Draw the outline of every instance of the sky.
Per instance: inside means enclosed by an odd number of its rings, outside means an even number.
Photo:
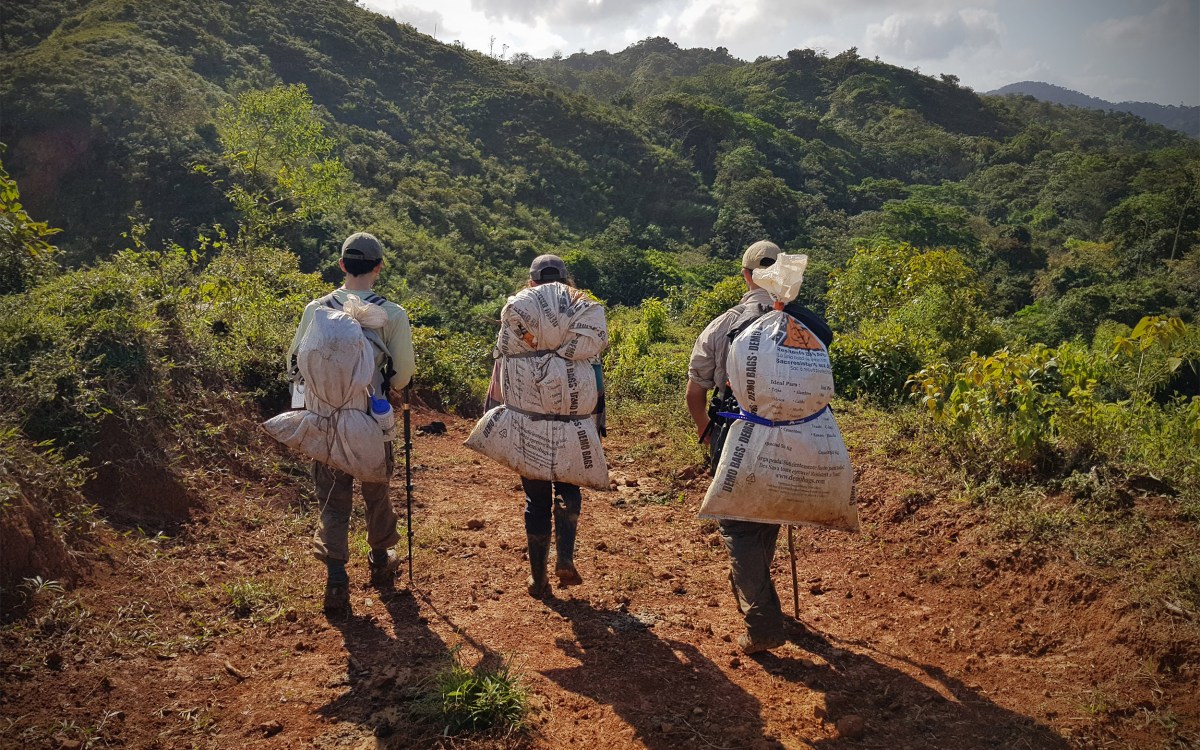
[[[663,35],[682,47],[726,47],[733,56],[747,60],[785,55],[789,50],[811,48],[832,56],[854,46],[860,55],[933,75],[951,74],[980,94],[1023,79],[1052,83],[1113,102],[1139,101],[1200,106],[1200,0],[979,0],[970,4],[936,0],[574,0],[361,0],[363,5],[407,23],[447,44],[456,41],[470,48],[502,58],[523,52],[539,58],[602,50],[615,53],[643,39]]]

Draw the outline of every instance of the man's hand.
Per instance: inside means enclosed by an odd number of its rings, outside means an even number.
[[[400,409],[403,407],[404,399],[404,389],[390,388],[388,392],[388,399],[394,409]]]
[[[711,442],[711,431],[709,430],[710,422],[709,420],[705,420],[704,426],[697,425],[697,430],[698,440],[702,445],[709,446]]]

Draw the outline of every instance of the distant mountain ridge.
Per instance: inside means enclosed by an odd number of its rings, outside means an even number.
[[[1040,100],[1064,105],[1101,110],[1113,110],[1131,113],[1146,120],[1186,134],[1192,137],[1200,137],[1200,107],[1192,107],[1144,102],[1127,102],[1114,103],[1059,86],[1042,82],[1021,81],[986,93],[990,95],[1028,95]]]

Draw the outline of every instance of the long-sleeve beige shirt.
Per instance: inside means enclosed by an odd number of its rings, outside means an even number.
[[[728,336],[735,321],[744,306],[748,304],[770,307],[774,301],[766,290],[760,288],[747,291],[737,305],[711,321],[695,342],[689,363],[688,379],[706,390],[724,387],[727,381],[727,358],[730,344]]]
[[[415,371],[415,357],[412,340],[411,326],[406,312],[401,306],[389,301],[384,301],[382,305],[388,316],[388,322],[379,332],[392,360],[392,365],[395,372],[390,384],[391,390],[396,391],[408,386]],[[313,318],[314,312],[321,304],[320,300],[314,300],[306,306],[286,356],[287,372],[292,373],[294,367],[293,358]],[[351,295],[364,299],[372,292],[364,291],[349,291],[342,287],[332,292],[338,301],[344,304]],[[382,369],[384,363],[384,354],[376,350],[376,370]]]

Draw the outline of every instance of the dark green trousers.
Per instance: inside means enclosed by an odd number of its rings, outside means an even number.
[[[749,635],[753,640],[769,640],[782,638],[785,634],[780,602],[771,575],[771,566],[780,529],[780,525],[727,520],[720,522],[720,532],[731,561],[730,582],[740,610],[744,617]]]

